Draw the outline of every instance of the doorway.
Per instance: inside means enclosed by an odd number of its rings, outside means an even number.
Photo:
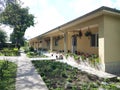
[[[72,41],[71,39],[72,43],[72,51],[71,49],[72,53],[76,53],[74,52],[77,51],[77,36],[72,36]]]

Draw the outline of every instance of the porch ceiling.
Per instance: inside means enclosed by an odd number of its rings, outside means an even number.
[[[50,37],[57,36],[65,34],[64,33],[58,30],[51,32],[45,35],[45,37]]]
[[[98,26],[98,24],[93,24],[95,25],[86,26],[81,28],[77,28],[71,29],[67,32],[77,32],[81,30],[85,30],[89,28],[90,29],[99,27]]]

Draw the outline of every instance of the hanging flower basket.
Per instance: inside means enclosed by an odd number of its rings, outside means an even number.
[[[78,36],[81,38],[83,34],[82,33],[80,29]]]
[[[57,40],[61,39],[60,38],[60,36],[57,36]]]
[[[42,41],[39,42],[42,43]]]
[[[50,42],[50,38],[46,38],[44,39],[46,43]]]
[[[87,31],[85,34],[86,37],[88,37],[92,35],[91,31]]]

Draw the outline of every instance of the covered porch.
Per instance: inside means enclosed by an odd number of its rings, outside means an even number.
[[[95,54],[99,56],[100,64],[101,62],[102,71],[105,71],[110,73],[119,74],[120,72],[119,68],[120,66],[120,52],[119,48],[120,44],[119,40],[120,24],[120,11],[110,8],[105,7],[101,7],[101,8],[82,16],[64,24],[49,31],[37,37],[34,38],[36,38],[40,37],[41,38],[37,39],[39,41],[37,42],[42,41],[41,46],[43,48],[45,48],[51,51],[60,51],[65,53],[72,52],[70,53],[80,54],[84,54],[88,55]],[[46,43],[44,39],[46,38],[47,39],[49,43]],[[34,43],[34,48],[36,48],[35,44],[36,45],[39,45],[36,43]]]

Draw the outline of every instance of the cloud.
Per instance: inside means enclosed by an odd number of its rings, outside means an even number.
[[[21,0],[24,2],[25,6],[31,7],[30,8],[30,12],[34,14],[36,18],[35,19],[36,24],[35,27],[32,27],[27,30],[25,36],[31,38],[46,32],[49,30],[50,30],[64,23],[68,22],[65,17],[70,20],[70,18],[76,18],[83,15],[96,9],[102,6],[106,6],[114,8],[120,9],[120,0],[71,0],[65,1],[66,5],[65,7],[64,5],[64,7],[66,11],[64,13],[59,11],[58,9],[59,8],[55,6],[57,5],[51,4],[49,3],[49,0],[34,0],[36,1],[30,0]],[[61,4],[65,2],[60,3],[59,2],[56,4],[60,4],[62,5],[58,5],[61,6],[63,5]],[[52,3],[54,1],[50,2]],[[68,10],[68,11],[66,10],[67,8]],[[67,16],[68,14],[68,18]],[[64,12],[64,9],[63,10]]]
[[[56,1],[56,2],[53,0],[20,0],[25,3],[21,6],[26,7],[27,5],[30,9],[29,8],[30,13],[31,13],[36,17],[35,19],[35,23],[36,23],[34,27],[31,27],[26,30],[25,37],[27,38],[31,38],[46,32],[49,30],[50,30],[73,19],[81,16],[98,8],[102,6],[106,6],[118,9],[120,9],[120,0],[64,0]],[[63,7],[64,4],[64,9]]]
[[[46,32],[51,29],[52,29],[61,24],[65,23],[64,16],[61,15],[56,8],[50,5],[49,4],[47,1],[48,0],[35,0],[38,1],[37,6],[39,2],[39,10],[37,10],[35,8],[30,8],[30,9],[34,9],[32,10],[33,12],[34,10],[35,9],[36,11],[36,13],[34,13],[35,17],[36,17],[35,20],[36,23],[35,26],[28,29],[27,30],[25,34],[25,37],[29,38],[37,36]],[[36,3],[32,4],[34,3],[30,4],[31,5],[33,6],[37,4]]]
[[[70,4],[70,5],[74,10],[75,13],[79,15],[82,15],[92,11],[102,6],[107,6],[113,8],[120,8],[120,0],[73,0]]]
[[[82,15],[91,11],[95,9],[97,9],[95,8],[101,6],[97,4],[99,3],[95,2],[98,0],[75,0],[71,2],[70,5],[74,10],[75,13],[79,15]]]
[[[115,8],[120,10],[120,0],[116,0],[114,3],[113,7],[114,5],[114,9]]]
[[[8,40],[11,38],[9,38],[11,33],[13,32],[13,29],[8,26],[1,24],[0,27],[1,30],[5,31],[8,37],[7,41]]]

